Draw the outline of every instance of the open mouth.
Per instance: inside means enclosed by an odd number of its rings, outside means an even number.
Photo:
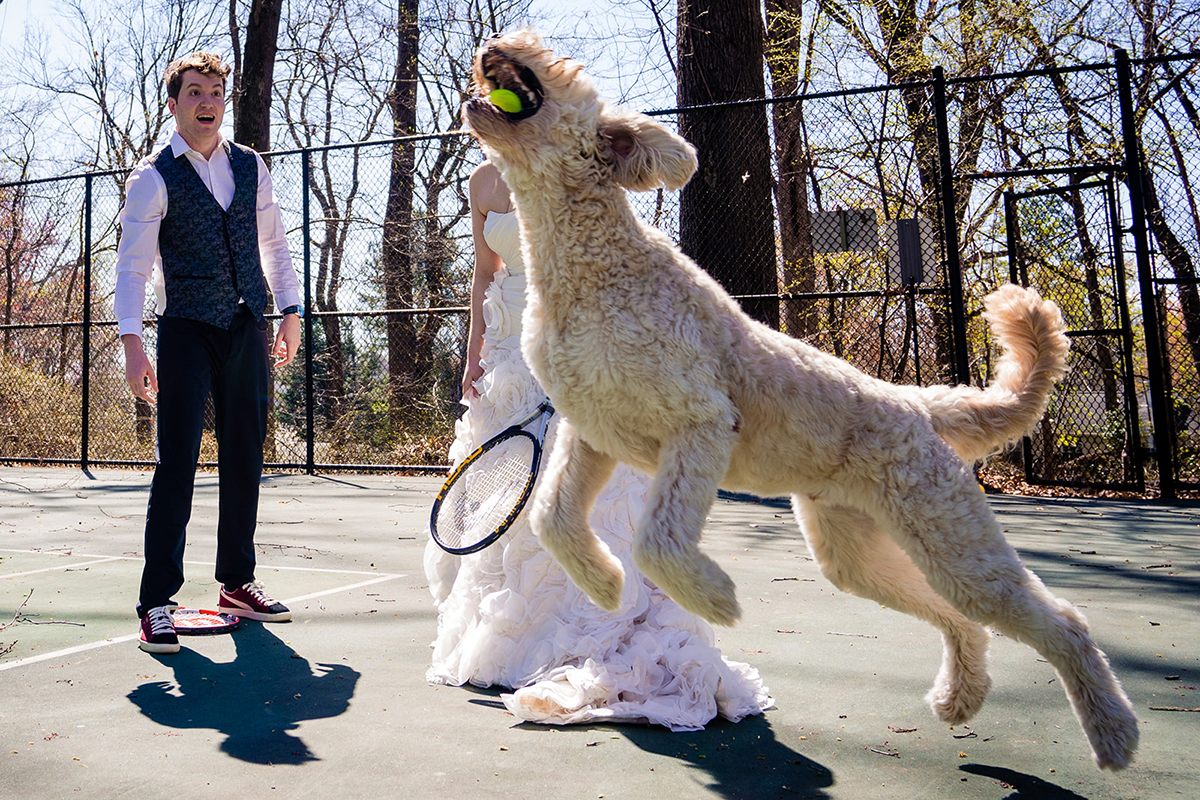
[[[196,115],[197,122],[207,123],[215,121],[215,115],[207,114]]]
[[[484,81],[484,97],[505,114],[509,120],[518,121],[531,117],[540,110],[544,98],[541,83],[531,70],[494,51],[483,53],[481,64]]]

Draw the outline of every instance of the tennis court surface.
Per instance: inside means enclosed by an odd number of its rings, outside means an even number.
[[[719,719],[695,734],[633,724],[555,728],[519,723],[505,711],[496,690],[432,686],[423,679],[437,620],[422,569],[426,522],[439,479],[368,475],[270,475],[264,480],[259,519],[259,579],[294,611],[294,622],[272,625],[246,622],[233,634],[184,638],[178,655],[152,656],[138,650],[134,615],[149,471],[0,468],[0,797],[608,798],[1168,798],[1200,797],[1200,507],[1195,504],[991,497],[1010,540],[1054,592],[1081,606],[1144,722],[1138,760],[1122,774],[1095,770],[1086,743],[1050,667],[1029,648],[995,636],[991,658],[994,688],[981,714],[966,727],[936,723],[922,701],[940,662],[940,636],[924,623],[838,591],[818,574],[786,505],[724,495],[713,508],[703,546],[737,581],[745,618],[737,627],[716,629],[726,656],[754,664],[770,688],[777,708],[735,725]],[[200,473],[189,539],[183,605],[212,609],[218,590],[212,576],[217,477]]]

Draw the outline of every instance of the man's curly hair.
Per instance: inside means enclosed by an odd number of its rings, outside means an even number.
[[[188,56],[177,59],[169,64],[164,75],[168,97],[177,99],[182,86],[183,74],[186,70],[194,69],[203,75],[212,75],[219,76],[224,83],[233,68],[224,63],[219,54],[208,52],[198,51]]]

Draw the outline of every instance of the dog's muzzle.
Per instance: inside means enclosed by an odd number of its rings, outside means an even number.
[[[520,108],[514,110],[509,102],[509,108],[504,108],[499,102],[493,105],[512,122],[526,119],[537,113],[541,108],[544,98],[542,85],[533,71],[525,67],[498,50],[486,48],[479,56],[478,72],[483,78],[482,93],[481,98],[485,99],[492,91],[501,90],[509,92],[520,102]]]

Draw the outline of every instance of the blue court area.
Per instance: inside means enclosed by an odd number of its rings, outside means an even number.
[[[1200,785],[1195,750],[1200,734],[1200,508],[1188,504],[991,497],[1009,539],[1053,591],[1081,607],[1143,720],[1141,749],[1135,766],[1119,774],[1098,772],[1051,668],[1032,649],[996,636],[991,649],[992,694],[975,721],[953,728],[935,721],[922,701],[938,668],[941,646],[937,632],[923,623],[837,590],[817,572],[786,505],[724,495],[711,512],[703,546],[736,580],[745,615],[739,626],[716,630],[724,654],[759,668],[777,703],[773,711],[735,724],[718,719],[696,734],[631,724],[554,728],[520,723],[506,712],[495,689],[438,687],[423,680],[437,620],[422,568],[426,520],[439,479],[370,475],[271,475],[263,483],[258,540],[259,579],[295,612],[290,624],[246,623],[230,635],[184,638],[178,655],[151,656],[138,650],[134,615],[149,472],[0,467],[0,797],[99,797],[714,798],[1192,798]],[[187,555],[183,604],[212,608],[216,475],[200,473]]]

